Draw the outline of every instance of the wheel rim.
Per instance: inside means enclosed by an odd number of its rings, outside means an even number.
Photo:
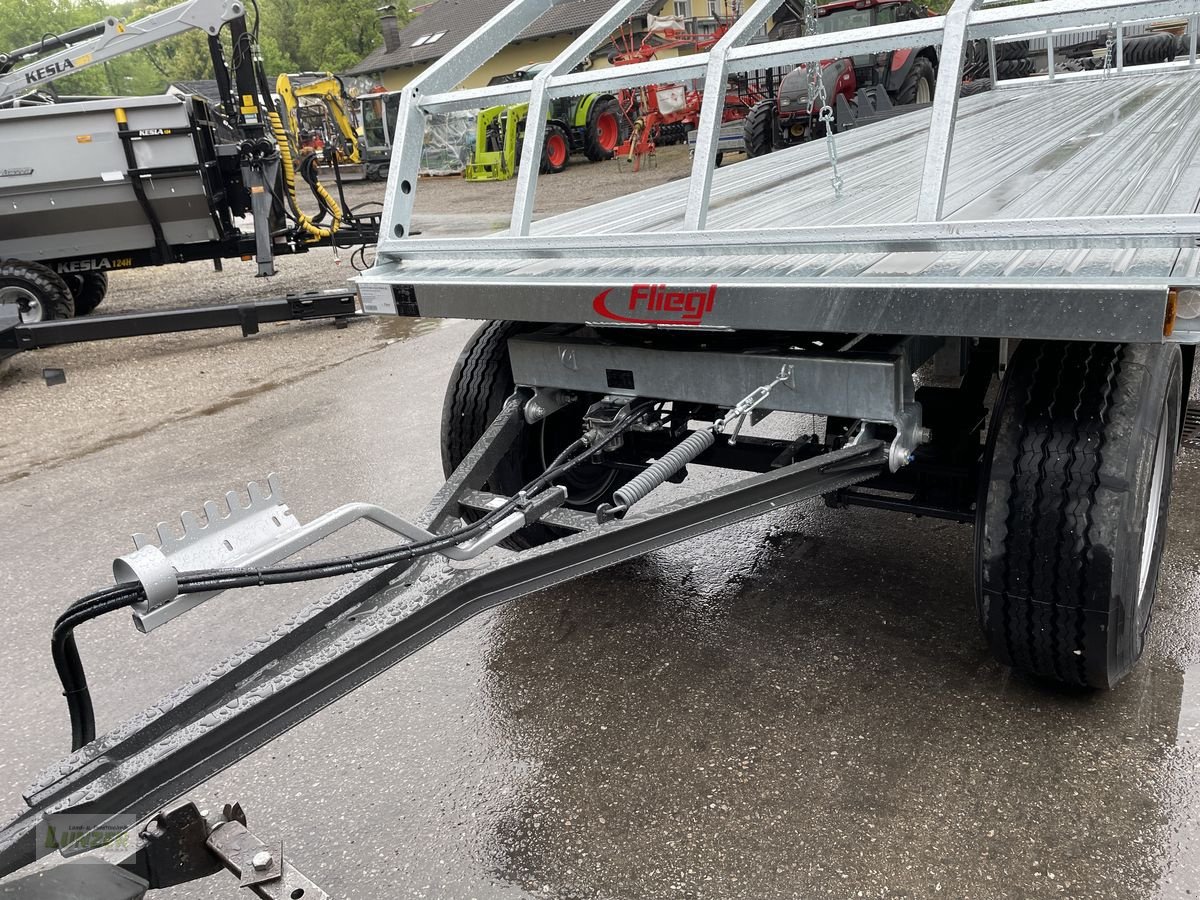
[[[549,161],[555,167],[561,166],[565,161],[568,154],[566,142],[562,136],[558,134],[552,134],[547,139],[547,153]]]
[[[916,100],[917,103],[928,103],[932,102],[932,87],[927,78],[923,77],[918,80]]]
[[[619,142],[619,126],[616,116],[610,112],[604,112],[596,120],[597,141],[602,150],[613,152]]]
[[[1170,448],[1173,442],[1170,425],[1170,417],[1164,411],[1156,443],[1150,487],[1149,503],[1141,547],[1141,555],[1139,567],[1137,619],[1139,627],[1143,627],[1148,617],[1153,567],[1159,537],[1162,502],[1166,477],[1170,463]]]
[[[27,324],[41,322],[46,318],[44,306],[39,296],[29,289],[18,286],[7,286],[0,289],[0,304],[15,304],[18,309],[20,321]]]

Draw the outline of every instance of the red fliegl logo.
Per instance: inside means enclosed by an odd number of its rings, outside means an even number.
[[[706,290],[694,291],[672,291],[666,285],[636,284],[631,287],[626,308],[623,303],[615,309],[610,303],[609,297],[614,289],[604,290],[594,298],[593,307],[596,313],[613,321],[638,324],[700,325],[707,313],[713,310],[718,287],[715,283]]]

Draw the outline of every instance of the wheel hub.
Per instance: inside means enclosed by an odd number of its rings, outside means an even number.
[[[30,289],[14,285],[0,287],[0,304],[13,304],[17,306],[21,323],[28,324],[40,322],[45,319],[45,309],[40,297]]]
[[[597,119],[597,129],[600,147],[606,151],[613,151],[619,142],[619,127],[616,117],[611,113],[604,113]]]

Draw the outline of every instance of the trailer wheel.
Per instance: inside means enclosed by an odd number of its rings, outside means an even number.
[[[479,328],[464,347],[450,377],[444,402],[441,426],[441,449],[444,474],[448,477],[464,459],[515,389],[506,343],[513,336],[538,329],[535,324],[491,320]],[[582,434],[582,416],[592,398],[582,398],[524,430],[523,435],[497,466],[485,489],[510,496],[539,475],[558,454]],[[593,511],[621,484],[617,470],[584,463],[560,481],[569,491],[568,507]],[[523,549],[555,540],[564,533],[549,526],[533,524],[502,543],[510,549]]]
[[[570,142],[568,134],[562,126],[553,122],[547,122],[540,171],[544,174],[555,174],[563,171],[568,165],[570,153]]]
[[[986,446],[976,533],[976,594],[981,626],[994,654],[1002,662],[1029,674],[1074,685],[1109,689],[1129,672],[1143,651],[1152,614],[1165,535],[1182,396],[1182,355],[1177,345],[1021,342],[996,400]]]
[[[47,267],[38,263],[7,259],[0,267],[0,304],[14,303],[18,308],[21,321],[28,324],[56,319],[71,318],[75,312],[74,301],[70,290],[62,277]]]
[[[589,111],[584,140],[586,156],[592,163],[612,159],[616,147],[622,142],[622,118],[619,105],[615,99],[594,102]]]
[[[75,315],[80,316],[90,314],[105,298],[108,286],[107,273],[103,272],[67,273],[63,278],[71,292],[74,302]]]
[[[936,71],[932,62],[927,58],[922,56],[915,59],[903,82],[897,92],[895,100],[898,105],[905,105],[917,103],[929,103],[933,100],[936,81]]]
[[[774,101],[769,99],[760,101],[754,105],[743,121],[743,134],[745,151],[748,158],[755,158],[771,152],[774,146]]]

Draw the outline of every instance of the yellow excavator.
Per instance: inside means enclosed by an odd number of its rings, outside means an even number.
[[[329,164],[336,162],[339,168],[352,167],[361,169],[364,156],[359,135],[350,115],[350,98],[342,79],[329,72],[305,72],[279,75],[276,84],[276,92],[292,147],[297,155],[310,151]],[[352,176],[354,172],[342,172]]]

